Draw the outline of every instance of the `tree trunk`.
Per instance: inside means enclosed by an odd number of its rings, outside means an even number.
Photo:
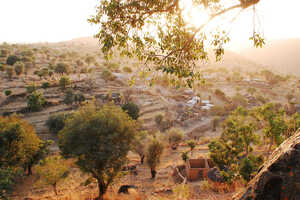
[[[32,174],[32,165],[28,165],[27,169],[28,167],[28,171],[27,176],[33,175]]]
[[[156,170],[152,169],[151,170],[152,179],[155,179],[156,175],[157,171],[156,173]]]
[[[56,184],[57,183],[53,184],[53,189],[56,196],[58,195]]]
[[[143,154],[141,157],[140,163],[141,162],[142,165],[144,162],[144,160],[145,156]]]
[[[99,193],[98,198],[95,199],[97,200],[103,200],[103,197],[107,190],[107,185],[101,180],[97,180],[98,184],[98,193]]]

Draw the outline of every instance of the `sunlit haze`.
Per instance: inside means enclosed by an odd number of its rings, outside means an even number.
[[[1,12],[0,13],[0,22],[1,26],[0,35],[0,42],[20,42],[24,43],[39,42],[55,42],[73,39],[74,38],[94,35],[97,31],[97,27],[90,25],[86,20],[95,13],[95,7],[99,1],[97,0],[28,0],[24,1],[20,0],[12,0],[6,1],[2,0],[0,3]],[[300,37],[300,28],[297,24],[296,20],[300,19],[300,13],[298,10],[300,6],[300,1],[292,0],[262,0],[257,7],[256,24],[259,30],[265,37],[268,40],[288,38],[295,38]],[[253,31],[253,13],[251,9],[242,13],[230,29],[232,38],[232,46],[237,48],[246,44]],[[194,16],[192,23],[198,25],[207,18],[205,15],[199,16],[195,13],[198,11],[194,9],[189,15]]]

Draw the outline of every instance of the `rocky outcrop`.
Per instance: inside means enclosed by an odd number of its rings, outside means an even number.
[[[296,134],[288,139],[277,148],[272,154],[259,171],[255,178],[251,180],[244,192],[239,194],[234,197],[234,200],[299,200],[300,198],[300,129]]]

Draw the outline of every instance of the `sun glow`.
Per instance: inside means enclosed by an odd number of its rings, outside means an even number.
[[[180,6],[183,11],[183,16],[188,24],[188,26],[194,27],[197,28],[201,26],[206,23],[209,19],[209,15],[208,13],[203,6],[194,6],[192,0],[184,0],[186,1],[181,1],[181,5]]]

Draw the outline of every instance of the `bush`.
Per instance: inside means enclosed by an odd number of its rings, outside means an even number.
[[[64,160],[59,157],[61,156],[55,156],[51,157],[47,157],[44,162],[37,166],[36,170],[39,176],[40,180],[40,182],[39,183],[52,186],[55,194],[58,195],[57,188],[57,184],[60,180],[64,179],[68,176],[69,172],[69,166],[67,165],[66,164]]]
[[[165,117],[161,114],[157,114],[155,117],[155,121],[158,126],[160,125],[164,118]]]
[[[176,149],[179,143],[183,140],[184,136],[184,132],[180,129],[176,128],[171,128],[171,129],[167,131],[167,135],[168,141],[172,148]]]
[[[36,85],[34,84],[30,84],[32,85],[29,85],[26,87],[27,93],[31,93],[37,90],[38,89]]]
[[[132,119],[137,120],[139,116],[139,111],[140,111],[138,106],[135,104],[131,102],[128,103],[123,105],[122,107],[123,111],[125,111]]]
[[[115,76],[111,73],[112,72],[106,69],[103,70],[101,75],[104,80],[107,81],[111,81],[115,80]]]
[[[216,105],[213,107],[212,107],[211,111],[213,115],[220,116],[224,116],[228,114],[228,113],[225,108],[224,106]]]
[[[71,83],[70,79],[68,78],[70,77],[64,76],[62,77],[61,77],[59,81],[59,85],[62,90],[65,90],[67,85],[70,85]]]
[[[0,70],[1,72],[5,71],[5,67],[3,63],[0,62]]]
[[[75,103],[80,104],[86,100],[85,96],[81,93],[78,93],[74,95],[74,99]]]
[[[69,65],[65,63],[58,63],[55,68],[55,72],[61,74],[69,74],[71,71],[71,69]]]
[[[123,70],[125,73],[132,73],[132,69],[129,67],[124,67]]]
[[[72,89],[68,89],[66,92],[64,99],[64,103],[68,105],[69,105],[73,104],[74,100],[74,94]]]
[[[55,134],[59,134],[57,133],[64,128],[66,119],[71,115],[67,113],[61,113],[59,114],[51,115],[46,122],[46,125],[51,133]]]
[[[50,83],[49,82],[45,82],[41,84],[43,85],[41,87],[44,89],[48,88],[50,85]]]
[[[100,200],[106,192],[108,187],[118,175],[127,160],[127,155],[132,146],[136,136],[135,123],[131,118],[118,107],[113,105],[105,105],[98,110],[93,103],[81,107],[79,111],[75,112],[70,119],[67,120],[64,129],[59,132],[59,146],[62,153],[65,157],[74,158],[77,160],[76,164],[84,171],[92,174],[94,178],[98,180],[99,198]]]
[[[27,101],[27,106],[29,110],[29,111],[34,112],[40,111],[45,107],[47,102],[46,101],[46,100],[42,94],[41,93],[33,92],[28,96]]]
[[[6,64],[9,65],[13,66],[16,62],[20,61],[20,59],[15,55],[9,55],[6,61]]]
[[[13,75],[14,77],[15,72],[13,68],[14,67],[8,66],[6,68],[6,73],[9,79],[12,79]]]
[[[14,69],[17,75],[20,75],[24,73],[25,65],[23,62],[16,62],[14,65]]]
[[[12,91],[10,90],[5,90],[4,92],[6,96],[10,96],[12,93]]]

